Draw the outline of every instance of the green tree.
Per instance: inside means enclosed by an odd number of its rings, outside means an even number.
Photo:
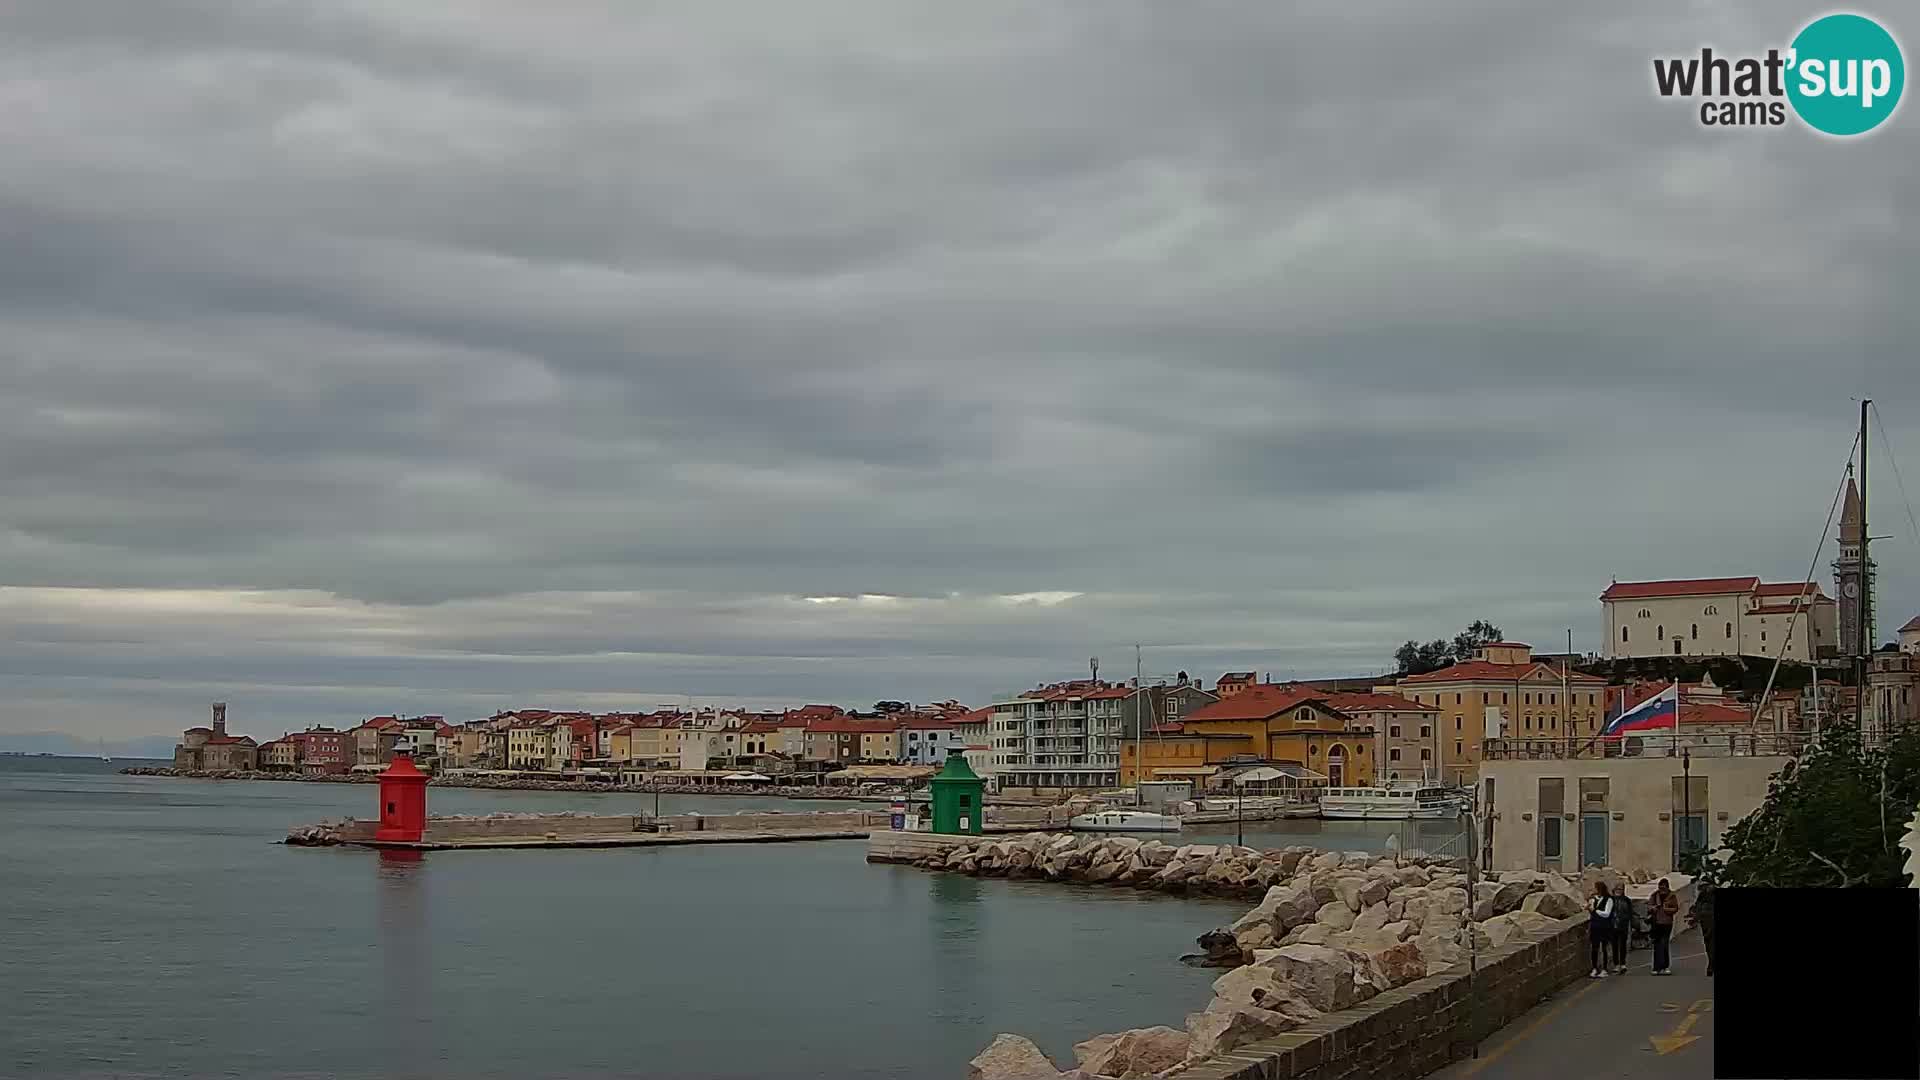
[[[1403,676],[1423,674],[1444,668],[1454,663],[1471,660],[1479,648],[1503,639],[1500,628],[1484,620],[1476,620],[1450,641],[1443,639],[1435,639],[1425,643],[1409,640],[1397,649],[1394,655],[1397,675]]]
[[[908,711],[911,707],[909,702],[896,700],[883,700],[875,703],[874,712],[887,715]]]
[[[1841,722],[1823,729],[1815,746],[1772,779],[1764,803],[1726,832],[1720,850],[1688,856],[1682,867],[1715,884],[1760,887],[1907,887],[1900,839],[1920,800],[1920,731],[1900,731],[1880,747],[1866,747],[1854,726]]]

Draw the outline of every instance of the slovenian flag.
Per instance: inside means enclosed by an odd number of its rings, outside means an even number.
[[[1679,687],[1677,681],[1633,708],[1624,710],[1609,721],[1600,734],[1604,737],[1621,736],[1640,733],[1659,728],[1678,728],[1679,704]]]

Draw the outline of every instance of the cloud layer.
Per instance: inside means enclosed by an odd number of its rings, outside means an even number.
[[[0,508],[0,729],[120,733],[176,729],[220,696],[258,732],[394,709],[476,715],[507,704],[647,706],[682,696],[775,703],[986,696],[1084,668],[1129,669],[1139,641],[1154,672],[1236,666],[1296,675],[1378,670],[1395,643],[1486,617],[1536,642],[1597,648],[1598,593],[1611,577],[1806,572],[1864,392],[1881,400],[1893,451],[1920,454],[1914,280],[1920,173],[1911,109],[1857,145],[1790,130],[1712,131],[1651,91],[1650,57],[1781,44],[1808,12],[1646,4],[1575,13],[1519,6],[1066,3],[720,5],[341,3],[325,7],[203,2],[15,5],[0,20]],[[1896,484],[1876,482],[1886,630],[1920,607],[1919,537]]]

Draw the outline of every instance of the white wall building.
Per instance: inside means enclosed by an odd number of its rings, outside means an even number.
[[[1613,583],[1600,597],[1604,618],[1605,658],[1751,656],[1803,662],[1838,654],[1836,603],[1815,585],[1762,583],[1758,577],[1745,577]]]
[[[992,765],[1001,789],[1102,790],[1118,785],[1123,703],[1134,691],[1124,687],[1082,680],[997,696],[989,728]]]

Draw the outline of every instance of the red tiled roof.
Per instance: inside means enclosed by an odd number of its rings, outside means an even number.
[[[1602,601],[1753,592],[1760,583],[1758,576],[1700,579],[1684,579],[1638,582],[1614,582],[1600,597]]]
[[[1426,712],[1438,711],[1436,706],[1424,705],[1399,695],[1371,693],[1346,693],[1332,692],[1324,695],[1324,700],[1333,708],[1347,712],[1383,711]]]
[[[1126,687],[1110,687],[1078,695],[1086,700],[1115,700],[1128,698],[1136,691]]]
[[[954,718],[953,723],[958,724],[983,722],[989,720],[993,714],[993,706],[988,706],[969,711]]]
[[[1256,673],[1252,671],[1244,672],[1226,672],[1221,675],[1218,682],[1250,681],[1254,679]]]
[[[1440,670],[1419,675],[1405,676],[1399,679],[1400,683],[1426,684],[1465,681],[1490,681],[1515,682],[1537,669],[1547,670],[1556,680],[1561,677],[1556,669],[1544,663],[1536,661],[1513,664],[1504,664],[1475,660],[1456,664]],[[1607,680],[1573,671],[1568,677],[1572,683],[1602,684]]]
[[[1787,596],[1806,595],[1818,599],[1825,597],[1818,583],[1796,583],[1762,583],[1756,587],[1755,592],[1763,596]]]
[[[765,721],[753,721],[744,726],[741,730],[741,734],[763,734],[776,733],[780,730],[780,726],[777,722]]]
[[[1211,720],[1264,720],[1308,701],[1317,700],[1325,704],[1326,695],[1316,689],[1287,684],[1259,684],[1248,688],[1231,697],[1209,703],[1188,714],[1184,720],[1191,722]]]
[[[1168,721],[1153,726],[1148,729],[1148,734],[1178,734],[1185,730],[1181,721]]]
[[[955,726],[955,721],[935,716],[915,716],[907,719],[904,724],[904,728],[914,730],[933,730],[937,731],[950,730]]]
[[[856,719],[848,717],[833,717],[819,720],[809,724],[807,730],[813,732],[844,734],[880,734],[891,733],[898,730],[899,726],[897,721],[890,719]]]

